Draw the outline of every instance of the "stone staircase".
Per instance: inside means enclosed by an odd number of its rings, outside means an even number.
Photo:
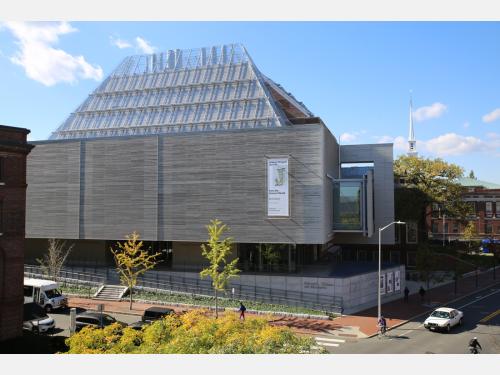
[[[98,290],[93,297],[93,299],[106,300],[119,300],[124,296],[128,289],[128,288],[121,285],[102,285]]]

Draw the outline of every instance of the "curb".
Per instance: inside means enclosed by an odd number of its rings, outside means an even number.
[[[493,286],[494,285],[500,284],[500,281],[496,281],[496,282],[467,294],[459,297],[452,300],[446,301],[445,304],[448,304],[453,303],[460,300],[461,299],[466,298],[474,294],[485,290]],[[405,324],[412,320],[413,320],[423,315],[427,314],[434,309],[430,309],[411,317],[406,320],[391,327],[387,328],[386,332],[396,328]],[[364,338],[366,339],[374,337],[378,335],[378,332]]]

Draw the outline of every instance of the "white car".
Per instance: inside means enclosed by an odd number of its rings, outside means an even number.
[[[433,311],[430,315],[424,322],[424,328],[431,330],[443,330],[449,332],[453,326],[462,325],[464,316],[463,312],[452,308],[442,307]]]
[[[26,322],[23,323],[23,328],[28,330],[34,332],[44,333],[55,328],[55,323],[54,319],[48,316],[45,317],[40,319],[39,319]]]

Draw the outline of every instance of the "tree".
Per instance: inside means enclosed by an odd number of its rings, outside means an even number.
[[[53,280],[58,282],[58,277],[61,270],[68,256],[74,247],[74,243],[67,248],[66,241],[57,240],[52,238],[53,239],[48,239],[48,251],[41,259],[37,259],[37,261],[40,265],[43,273]]]
[[[278,263],[280,259],[279,249],[279,245],[273,244],[266,244],[262,245],[262,255],[267,266],[268,266],[269,270],[272,270],[273,265],[278,264]]]
[[[477,235],[476,227],[474,222],[470,221],[464,229],[464,231],[462,235],[462,239],[468,242],[468,246],[470,250],[471,245],[471,241],[475,239]]]
[[[396,192],[396,211],[397,217],[404,219],[415,218],[415,215],[421,223],[426,214],[426,208],[433,203],[439,203],[443,208],[441,212],[449,217],[453,217],[463,220],[471,213],[471,206],[462,200],[463,187],[455,181],[463,175],[463,168],[452,163],[448,163],[441,159],[430,159],[413,156],[409,156],[401,155],[394,163],[394,174],[397,179],[405,181],[403,187]]]
[[[212,285],[214,289],[216,319],[218,316],[218,291],[224,291],[230,278],[236,277],[240,271],[237,267],[238,257],[228,263],[228,257],[232,251],[232,237],[227,237],[221,240],[221,237],[230,229],[218,219],[211,220],[210,225],[206,226],[209,236],[208,241],[208,246],[201,244],[202,254],[209,262],[209,266],[200,272],[200,278],[210,277],[212,281]]]
[[[436,257],[433,252],[429,247],[427,243],[421,243],[417,252],[416,263],[416,268],[419,272],[420,280],[426,282],[427,297],[429,297],[430,282],[435,279],[435,272],[437,269],[437,265],[438,263]]]
[[[148,270],[153,269],[160,261],[156,258],[162,254],[160,253],[151,254],[146,250],[142,249],[143,245],[143,241],[139,241],[140,235],[135,231],[131,234],[126,236],[127,241],[123,243],[118,242],[116,251],[111,248],[112,255],[113,254],[122,285],[123,285],[129,288],[130,300],[130,309],[132,309],[133,297],[133,289],[137,283],[137,278]]]
[[[473,170],[471,170],[469,174],[469,178],[474,179],[476,179],[476,177]]]

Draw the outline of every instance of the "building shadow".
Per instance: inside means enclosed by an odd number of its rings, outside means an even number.
[[[53,354],[62,352],[66,352],[68,348],[65,344],[66,337],[62,336],[53,336],[42,334],[37,334],[27,331],[23,331],[23,335],[17,338],[5,341],[0,343],[0,354]]]

